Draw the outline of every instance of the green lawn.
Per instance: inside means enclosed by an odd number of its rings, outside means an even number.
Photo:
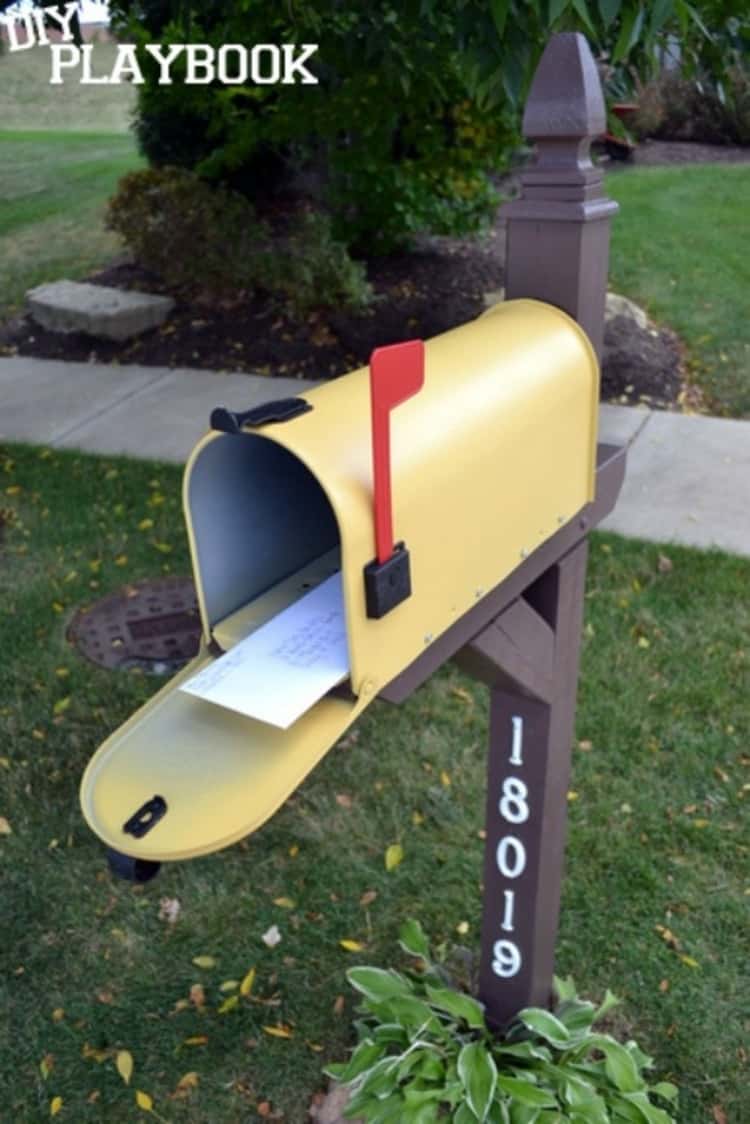
[[[750,164],[634,169],[607,177],[607,190],[622,206],[612,225],[611,286],[645,306],[656,321],[669,324],[688,345],[690,369],[694,380],[707,394],[713,412],[735,416],[750,416],[750,318],[747,311],[750,292]]]
[[[135,87],[128,83],[117,85],[83,85],[78,82],[79,70],[63,70],[65,81],[60,85],[50,86],[50,53],[48,48],[38,47],[14,52],[7,50],[0,56],[0,122],[5,130],[45,130],[65,132],[127,133],[136,97]],[[116,55],[115,44],[95,44],[92,53],[94,76],[109,75]]]
[[[125,134],[0,131],[0,163],[4,171],[0,183],[0,319],[21,305],[26,289],[45,281],[82,277],[123,251],[120,241],[102,225],[104,206],[121,176],[141,163],[132,136]]]
[[[404,916],[419,916],[435,943],[459,941],[478,947],[486,717],[485,692],[447,668],[399,709],[376,703],[270,822],[243,844],[211,857],[165,867],[157,881],[137,889],[109,877],[98,842],[83,824],[76,799],[80,774],[94,749],[158,684],[139,673],[106,673],[87,664],[65,642],[65,627],[74,608],[132,579],[189,569],[179,504],[179,471],[173,467],[9,446],[0,457],[0,501],[10,522],[0,556],[0,812],[0,960],[0,1117],[17,1124],[47,1121],[53,1098],[62,1097],[59,1121],[135,1122],[134,1089],[149,1093],[159,1120],[235,1124],[263,1119],[257,1108],[269,1102],[287,1124],[302,1124],[324,1062],[342,1057],[351,1038],[346,968],[359,961],[387,963],[394,955],[396,931]],[[595,998],[608,986],[625,997],[618,1025],[656,1056],[659,1074],[682,1086],[681,1124],[747,1120],[748,956],[748,854],[750,562],[714,553],[703,554],[596,536],[592,551],[558,969]],[[252,995],[219,1014],[221,1004],[253,965],[257,972]],[[114,1068],[115,1051],[129,1049],[136,1067],[129,1089]],[[387,874],[383,852],[394,841],[405,848],[403,864]],[[159,918],[162,897],[180,901],[177,923]],[[283,940],[272,950],[260,938],[275,923]],[[177,1098],[178,1081],[190,1072],[198,1079]],[[342,938],[362,943],[360,953],[346,952]],[[268,1035],[282,1025],[292,1037]]]

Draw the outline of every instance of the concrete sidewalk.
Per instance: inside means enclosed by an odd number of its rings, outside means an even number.
[[[183,463],[198,438],[207,430],[211,410],[219,404],[241,411],[268,399],[294,395],[315,385],[309,381],[202,371],[68,363],[17,357],[0,359],[0,441],[18,441]],[[750,558],[750,423],[606,405],[600,409],[600,440],[629,445],[627,477],[617,507],[602,526],[628,536],[705,548],[712,546]]]

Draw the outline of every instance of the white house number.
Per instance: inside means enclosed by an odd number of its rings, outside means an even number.
[[[529,819],[528,787],[520,778],[510,775],[503,780],[499,800],[499,812],[508,825],[521,825]],[[503,878],[513,881],[522,875],[526,866],[526,851],[522,842],[511,832],[501,838],[497,846],[496,857],[497,866]],[[520,969],[522,961],[520,950],[513,940],[506,938],[494,942],[492,968],[497,977],[510,978],[516,975]],[[523,766],[523,717],[512,716],[512,743],[509,764],[517,767]],[[514,933],[515,889],[505,889],[501,928],[506,933]]]

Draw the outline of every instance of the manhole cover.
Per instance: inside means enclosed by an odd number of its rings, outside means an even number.
[[[153,674],[173,674],[198,652],[201,629],[194,584],[191,578],[174,577],[133,583],[89,606],[77,611],[68,629],[67,637],[88,660],[109,669],[125,669],[140,667]]]

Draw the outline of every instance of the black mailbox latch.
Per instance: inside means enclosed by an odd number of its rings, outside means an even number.
[[[303,398],[291,397],[284,399],[269,401],[244,412],[237,413],[225,407],[217,407],[211,412],[210,425],[212,429],[232,434],[239,434],[243,426],[257,427],[274,422],[282,422],[312,410],[313,406]]]

